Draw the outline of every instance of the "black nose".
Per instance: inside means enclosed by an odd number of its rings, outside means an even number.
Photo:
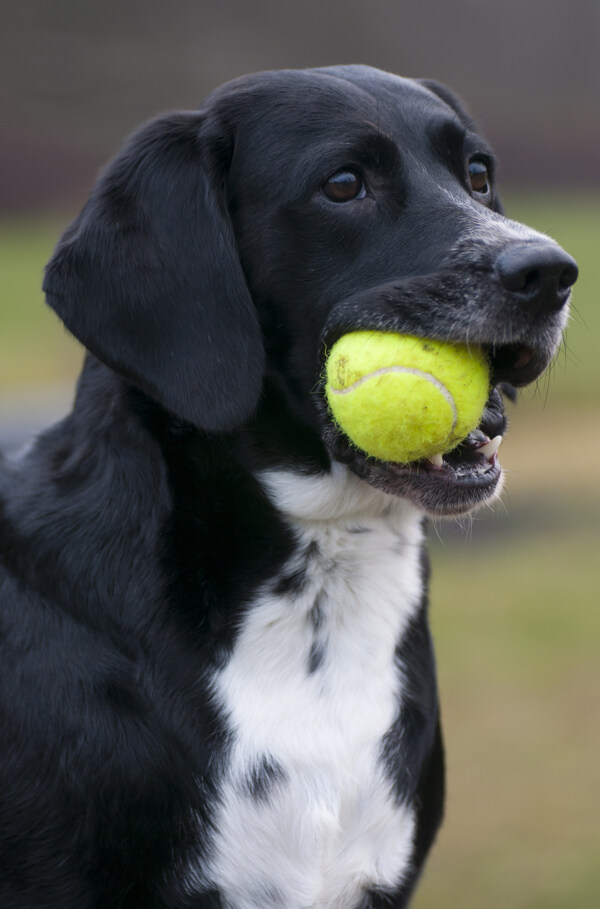
[[[496,270],[503,287],[529,306],[548,313],[558,310],[565,304],[571,287],[577,279],[578,269],[576,262],[559,246],[549,241],[514,243],[501,253],[496,262]]]

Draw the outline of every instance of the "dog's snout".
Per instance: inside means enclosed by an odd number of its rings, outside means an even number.
[[[500,254],[496,262],[496,271],[504,288],[521,299],[525,303],[547,312],[558,310],[565,304],[571,287],[577,279],[578,269],[576,261],[559,246],[550,242],[531,242],[529,243],[511,245]]]

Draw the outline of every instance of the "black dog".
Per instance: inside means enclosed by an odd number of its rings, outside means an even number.
[[[210,96],[200,111],[170,114],[143,127],[102,174],[84,210],[63,236],[46,272],[47,300],[88,351],[73,411],[17,460],[3,462],[0,474],[1,805],[0,905],[6,909],[139,907],[145,909],[347,909],[406,906],[442,815],[443,767],[433,655],[427,626],[424,515],[461,514],[496,495],[502,475],[495,452],[505,424],[498,385],[522,386],[540,376],[560,342],[575,264],[553,241],[504,218],[495,194],[493,156],[454,97],[437,84],[406,80],[361,66],[260,74],[232,82]],[[483,346],[491,360],[494,386],[479,429],[447,456],[404,466],[376,461],[353,448],[328,417],[320,378],[326,351],[339,336],[357,328],[397,331]]]

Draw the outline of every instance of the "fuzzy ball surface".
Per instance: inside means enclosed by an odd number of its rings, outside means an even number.
[[[367,454],[381,460],[403,464],[449,452],[478,426],[488,397],[490,384],[489,365],[483,352],[478,348],[386,332],[358,331],[343,335],[331,349],[326,365],[326,395],[334,420],[349,439]]]

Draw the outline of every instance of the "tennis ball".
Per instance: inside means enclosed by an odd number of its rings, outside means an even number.
[[[326,395],[334,420],[351,441],[366,453],[381,460],[404,463],[449,452],[479,424],[489,394],[490,380],[488,361],[480,349],[388,332],[358,331],[343,335],[333,346],[326,363]]]

